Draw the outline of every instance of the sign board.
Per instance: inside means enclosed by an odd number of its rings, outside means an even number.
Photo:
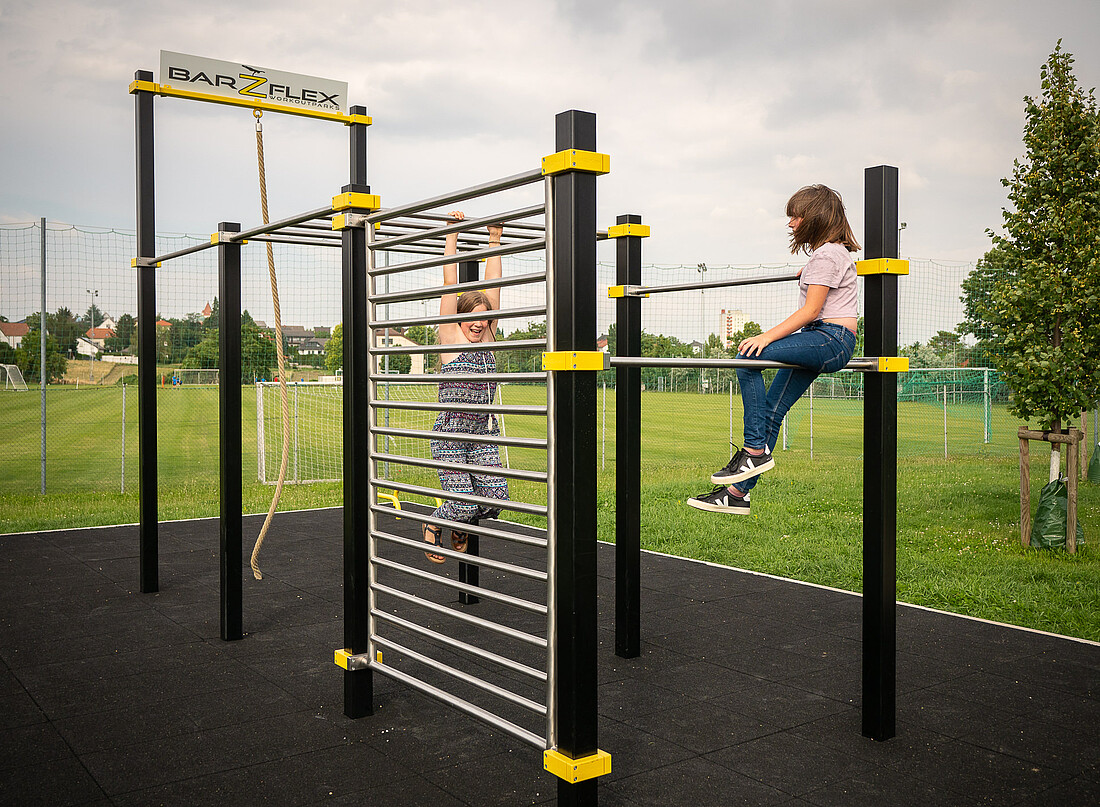
[[[161,51],[160,82],[162,87],[176,90],[209,100],[223,100],[227,103],[302,113],[311,111],[347,115],[347,83],[316,77],[166,51]]]

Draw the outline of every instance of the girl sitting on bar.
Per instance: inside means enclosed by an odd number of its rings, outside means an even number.
[[[822,184],[802,188],[791,197],[786,206],[792,255],[802,250],[811,257],[799,274],[799,308],[782,322],[762,334],[745,338],[738,346],[738,358],[766,360],[796,365],[799,369],[779,369],[766,392],[762,369],[737,368],[744,410],[744,447],[736,452],[725,467],[711,475],[711,482],[717,486],[709,493],[687,499],[688,506],[711,512],[748,515],[750,511],[750,490],[756,485],[759,475],[775,466],[772,454],[784,416],[821,373],[838,371],[849,362],[855,347],[858,318],[857,271],[850,254],[861,249],[848,222],[840,195]]]
[[[508,500],[507,479],[495,475],[445,469],[448,462],[501,468],[498,444],[450,440],[442,437],[430,441],[432,457],[441,465],[437,468],[442,488],[453,493]],[[438,327],[439,343],[456,345],[458,351],[442,353],[440,374],[459,374],[494,373],[496,369],[494,353],[488,350],[464,350],[462,346],[495,340],[497,320],[487,318],[457,323],[441,323]],[[496,416],[486,412],[442,411],[433,425],[433,431],[491,436],[500,436]],[[500,288],[443,294],[440,300],[440,317],[499,310]],[[496,386],[495,382],[443,381],[439,383],[439,403],[487,406],[493,402]],[[454,521],[473,522],[481,518],[495,518],[501,510],[456,500],[446,500],[431,516]],[[424,541],[439,547],[444,546],[441,526],[428,524],[423,529]],[[486,258],[485,281],[501,278],[502,265],[500,256]],[[450,544],[455,551],[465,552],[468,544],[468,532],[451,530]],[[458,268],[456,262],[443,266],[445,286],[458,283]],[[489,247],[500,246],[502,225],[488,225]],[[446,235],[445,255],[457,254],[458,233]],[[426,557],[434,563],[443,563],[446,557],[432,552],[425,552]],[[465,217],[462,211],[451,211],[454,221],[462,221]]]

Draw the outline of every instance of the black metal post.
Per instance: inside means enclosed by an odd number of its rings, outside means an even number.
[[[576,760],[598,752],[597,674],[596,517],[596,371],[555,372],[550,410],[553,418],[554,490],[552,515],[555,520],[553,619],[555,706],[552,718],[557,751]],[[573,171],[552,177],[552,291],[553,333],[549,351],[595,351],[596,338],[596,175]],[[590,113],[573,110],[556,115],[556,150],[596,150],[596,116]],[[597,804],[597,778],[575,783],[558,780],[558,805],[576,806]]]
[[[626,659],[640,656],[640,561],[641,367],[616,367],[616,374],[616,597],[616,654]],[[641,298],[623,295],[616,301],[616,356],[641,356]],[[616,283],[620,285],[641,285],[641,237],[629,235],[616,239]],[[616,224],[641,224],[641,217],[635,215],[617,216]]]
[[[136,222],[137,291],[138,349],[139,527],[139,589],[143,594],[159,591],[158,568],[157,445],[157,415],[156,410],[157,376],[155,268],[141,265],[141,260],[156,257],[155,232],[154,148],[154,94],[146,89],[134,92],[135,101],[136,189],[137,199]],[[135,81],[153,82],[153,73],[148,71],[135,71]]]
[[[865,375],[863,591],[863,662],[862,735],[884,741],[896,735],[896,517],[897,495],[897,381],[894,373],[869,373]],[[898,257],[899,241],[898,168],[884,165],[865,169],[865,256],[869,259]],[[865,355],[896,356],[898,313],[897,275],[872,274],[865,277]]]
[[[243,637],[242,578],[243,495],[242,488],[243,462],[242,456],[241,257],[241,244],[219,237],[218,250],[219,320],[220,497],[221,639],[238,640]],[[218,225],[219,234],[240,232],[240,223],[223,222]]]
[[[461,261],[458,265],[458,283],[474,282],[479,279],[479,265],[477,261]],[[475,587],[479,586],[479,566],[459,561],[459,581]],[[467,550],[467,555],[479,556],[479,537],[472,528],[469,534]],[[459,602],[466,605],[477,604],[481,599],[477,596],[463,591],[459,593]],[[478,525],[478,520],[476,516],[471,525],[475,529]]]
[[[344,468],[343,498],[344,574],[344,647],[354,654],[367,653],[369,640],[370,511],[368,419],[371,415],[369,405],[369,364],[368,291],[366,231],[361,227],[348,227],[342,233],[343,340]],[[365,669],[344,671],[344,714],[352,719],[373,714],[373,670]],[[350,127],[350,183],[342,191],[368,193],[366,149],[367,124],[353,122]],[[353,106],[350,114],[365,115],[365,107]]]

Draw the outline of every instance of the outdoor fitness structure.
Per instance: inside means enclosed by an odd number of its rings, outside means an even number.
[[[854,357],[846,368],[866,373],[864,404],[863,629],[862,734],[877,740],[887,740],[895,735],[896,627],[897,373],[908,370],[908,359],[897,358],[898,276],[908,273],[908,262],[898,259],[899,240],[898,171],[894,166],[865,168],[865,260],[858,262],[857,272],[865,278],[865,352],[874,357]],[[617,224],[625,233],[617,242],[616,267],[618,285],[608,291],[616,299],[617,355],[609,360],[616,369],[617,422],[616,509],[616,654],[628,659],[640,655],[641,367],[783,367],[788,365],[760,360],[660,358],[641,357],[641,300],[651,294],[793,280],[797,274],[649,287],[641,287],[641,239],[649,233],[638,216],[620,216]]]
[[[345,714],[355,719],[373,713],[373,675],[376,671],[432,696],[544,751],[544,767],[558,777],[558,804],[596,804],[596,777],[610,771],[610,756],[597,746],[596,372],[609,367],[608,357],[596,350],[596,241],[618,237],[620,283],[631,284],[626,266],[640,278],[640,219],[627,215],[606,234],[596,229],[596,176],[609,171],[609,158],[596,151],[595,115],[573,110],[555,117],[555,152],[528,172],[386,210],[367,184],[365,107],[351,107],[349,115],[315,115],[344,123],[350,131],[350,181],[328,206],[248,230],[223,221],[209,243],[158,256],[154,247],[153,102],[156,95],[206,98],[153,82],[151,73],[139,70],[131,87],[136,109],[138,218],[136,266],[139,304],[140,591],[158,591],[156,436],[155,270],[162,262],[211,247],[218,250],[219,298],[223,324],[241,317],[241,245],[251,239],[342,249],[344,356],[344,645],[335,655],[344,672]],[[546,381],[546,406],[457,405],[383,400],[377,388],[392,377],[379,372],[379,358],[392,353],[443,353],[453,346],[382,347],[377,333],[392,328],[476,320],[482,313],[385,319],[380,307],[478,288],[545,284],[545,304],[493,312],[498,319],[547,316],[547,339],[470,344],[472,350],[544,349],[544,372],[448,375],[452,381]],[[546,505],[483,498],[381,479],[379,462],[438,468],[434,461],[379,452],[378,437],[432,438],[433,434],[380,426],[385,409],[418,409],[501,413],[546,418],[546,439],[452,434],[451,438],[547,451],[546,471],[494,467],[493,475],[546,485]],[[867,520],[880,526],[867,566],[879,575],[865,584],[865,598],[880,605],[864,611],[869,633],[884,640],[870,649],[883,691],[863,703],[886,726],[870,734],[882,740],[893,734],[893,540],[896,457],[893,366],[888,359],[853,360],[880,382],[868,385],[868,457],[883,473],[866,473]],[[546,529],[476,526],[477,536],[509,543],[544,559],[544,567],[479,557],[472,539],[469,555],[438,547],[435,551],[460,563],[458,580],[423,570],[424,543],[386,530],[395,510],[379,502],[379,487],[505,509],[546,520]],[[241,350],[239,329],[220,328],[220,494],[221,635],[226,641],[242,638],[242,553]],[[618,630],[637,637],[638,474],[631,489],[620,475]],[[544,203],[455,223],[439,212],[461,202],[537,183],[544,185]],[[879,290],[868,289],[868,345],[891,357],[896,330],[896,277],[885,274]],[[375,286],[379,277],[440,266],[460,262],[459,284],[379,294]],[[476,260],[537,250],[546,252],[545,271],[477,282]],[[399,587],[407,579],[459,593],[464,606],[485,600],[497,611],[518,612],[519,626],[487,619]],[[490,696],[541,724],[533,729],[407,670],[401,661]],[[446,234],[475,231],[494,221],[510,225],[500,247],[487,247],[483,236],[465,235],[457,257],[439,254]],[[458,622],[479,644],[455,637],[397,613],[410,607]],[[479,645],[481,636],[536,648],[545,660],[539,668]],[[480,568],[542,590],[533,598],[491,589],[479,583]],[[522,680],[542,691],[542,702],[461,668],[500,668],[504,680]],[[401,643],[391,629],[462,659],[461,667]],[[385,251],[428,255],[422,259],[378,266],[374,256]],[[625,290],[619,316],[625,334],[623,311],[638,313],[638,299]],[[638,373],[639,361],[622,352],[618,373]],[[400,514],[418,526],[429,521],[424,512],[403,509]],[[410,383],[438,385],[439,375],[403,377]],[[893,178],[893,221],[897,219],[895,169],[873,169]],[[640,451],[636,429],[628,441],[635,468]],[[395,548],[413,559],[414,566],[383,555]],[[469,528],[469,524],[433,519],[445,528]],[[634,383],[634,414],[639,411],[638,383]],[[898,272],[898,261],[882,265]]]

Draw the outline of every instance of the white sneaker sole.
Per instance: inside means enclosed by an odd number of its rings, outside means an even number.
[[[749,515],[749,508],[735,508],[711,504],[695,498],[689,498],[685,503],[694,508],[709,512],[725,514]]]
[[[724,475],[718,474],[712,475],[711,482],[716,485],[728,485],[757,476],[773,468],[775,464],[773,458],[769,458],[768,461],[750,470],[737,473]]]

